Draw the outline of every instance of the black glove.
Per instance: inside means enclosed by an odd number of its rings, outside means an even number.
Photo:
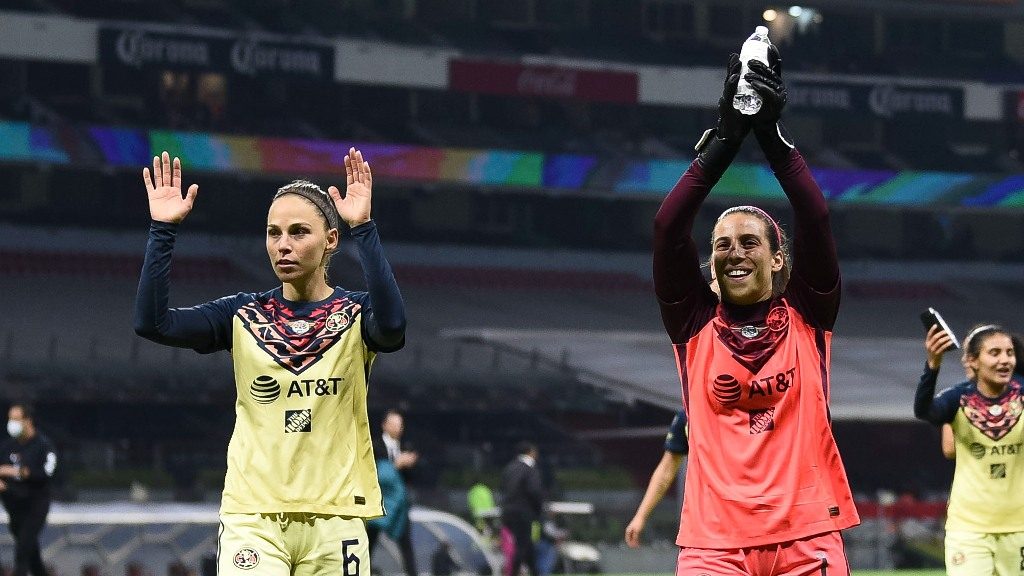
[[[751,119],[737,110],[733,107],[733,100],[735,96],[742,66],[738,54],[732,53],[727,68],[727,73],[723,88],[723,92],[718,104],[719,112],[719,117],[717,129],[717,137],[721,139],[741,141],[749,132],[751,124]]]
[[[740,77],[741,65],[738,54],[732,53],[730,57],[722,94],[719,100],[719,117],[717,127],[706,131],[695,147],[698,154],[698,161],[705,170],[705,175],[714,180],[719,178],[737,154],[744,138],[751,129],[751,119],[734,108],[732,104]]]
[[[772,44],[768,51],[769,66],[755,59],[748,62],[749,71],[744,77],[762,98],[762,107],[753,117],[753,129],[760,145],[771,164],[786,159],[794,146],[791,138],[781,123],[780,118],[787,101],[787,93],[782,77],[782,62],[777,49]]]

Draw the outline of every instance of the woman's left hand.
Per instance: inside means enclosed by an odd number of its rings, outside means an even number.
[[[753,117],[754,124],[773,127],[779,120],[787,102],[787,91],[782,76],[781,59],[775,46],[770,46],[769,51],[769,61],[772,65],[767,65],[757,60],[750,60],[748,64],[749,71],[744,77],[763,99],[762,108]]]
[[[344,159],[347,181],[346,191],[344,197],[336,186],[330,186],[328,191],[340,216],[352,228],[371,220],[372,174],[368,163],[364,161],[360,151],[352,147]]]

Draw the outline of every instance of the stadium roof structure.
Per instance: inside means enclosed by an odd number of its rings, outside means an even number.
[[[504,352],[537,358],[541,361],[573,372],[580,381],[597,387],[628,402],[642,401],[671,410],[678,410],[681,405],[680,385],[673,354],[667,338],[662,332],[603,331],[595,330],[537,330],[478,328],[443,330],[441,336],[453,340],[486,344]],[[886,337],[835,337],[832,348],[832,387],[831,412],[834,419],[898,421],[913,419],[912,405],[914,393],[923,367],[924,357],[921,339]],[[963,374],[954,358],[949,358],[947,369],[940,372],[938,390],[961,381]]]

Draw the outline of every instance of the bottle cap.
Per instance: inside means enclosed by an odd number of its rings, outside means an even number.
[[[755,34],[765,36],[767,35],[769,31],[767,27],[765,26],[757,26],[755,29]]]

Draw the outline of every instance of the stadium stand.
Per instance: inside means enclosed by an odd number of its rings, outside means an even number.
[[[471,474],[493,475],[520,437],[535,437],[548,464],[564,471],[558,490],[596,503],[606,525],[593,538],[612,542],[660,453],[660,437],[678,403],[678,382],[650,286],[650,222],[664,193],[692,157],[694,139],[712,124],[723,59],[761,18],[762,6],[683,0],[482,1],[178,0],[157,5],[141,0],[10,0],[0,4],[0,289],[10,302],[0,323],[0,380],[4,398],[32,397],[45,408],[47,429],[67,453],[66,500],[125,497],[134,479],[152,499],[209,500],[217,497],[234,396],[228,354],[200,355],[150,345],[131,334],[131,305],[146,226],[136,160],[161,146],[177,147],[203,193],[177,248],[172,304],[189,305],[239,291],[273,287],[260,237],[268,194],[293,177],[335,178],[313,152],[350,142],[375,144],[396,170],[377,179],[374,211],[410,311],[407,349],[380,360],[373,373],[370,411],[401,406],[425,457],[416,488],[421,503],[458,512]],[[960,332],[979,319],[1020,326],[1024,222],[1021,214],[1020,27],[1020,7],[961,5],[894,1],[891,11],[854,1],[818,3],[819,18],[774,29],[792,86],[787,120],[829,195],[844,272],[844,300],[835,342],[834,430],[866,521],[848,537],[854,567],[889,566],[908,517],[933,534],[950,472],[933,429],[911,422],[910,401],[923,358],[918,312],[935,305]],[[109,40],[111,31],[134,27],[170,37],[251,38],[321,48],[333,67],[317,80],[174,67],[117,65],[95,40],[93,52],[68,55],[59,43],[26,57],[15,29],[31,16],[37,29],[66,26]],[[453,86],[447,67],[465,60],[527,72],[597,71],[605,83],[623,74],[638,84],[632,101],[610,102],[579,89],[569,95]],[[782,199],[754,187],[766,174],[756,147],[746,146],[737,168],[744,176],[722,183],[697,221],[698,238],[721,208],[747,198],[784,213]],[[650,527],[668,561],[678,517],[674,501],[661,506]],[[887,106],[925,94],[951,105],[947,115],[905,113]],[[96,535],[74,533],[80,545],[60,576],[96,558]],[[159,567],[182,555],[155,544],[110,565],[141,559]],[[344,253],[335,267],[336,283],[355,288],[363,282]],[[130,530],[110,531],[102,545],[113,550],[135,550]],[[913,492],[923,503],[905,510],[887,502],[889,493]],[[445,530],[420,528],[415,535],[423,554]],[[262,150],[285,150],[286,162],[260,164]],[[846,110],[825,105],[844,96],[857,101]],[[580,488],[587,473],[597,470],[597,489]],[[957,380],[957,369],[945,369],[940,386]],[[402,146],[416,147],[417,154],[385,156]]]

